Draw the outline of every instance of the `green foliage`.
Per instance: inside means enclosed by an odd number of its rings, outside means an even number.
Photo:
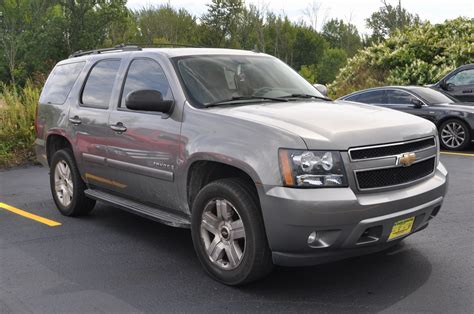
[[[323,26],[322,30],[322,34],[330,44],[331,48],[339,48],[344,50],[349,57],[353,56],[362,46],[361,38],[354,24],[346,23],[342,20],[335,19],[331,19]]]
[[[161,43],[172,43],[193,44],[197,44],[197,27],[196,18],[183,9],[178,10],[174,8],[169,4],[157,6],[150,6],[134,12],[134,15],[137,27],[140,31],[136,37],[136,41],[141,44],[150,45]]]
[[[459,18],[440,24],[433,25],[427,22],[420,25],[414,25],[402,31],[396,31],[382,43],[376,43],[358,52],[340,72],[335,81],[330,87],[330,91],[333,96],[341,96],[353,91],[370,87],[392,84],[408,85],[412,84],[419,85],[434,83],[451,70],[463,64],[474,62],[474,19]]]
[[[238,47],[237,36],[238,25],[241,25],[242,13],[244,9],[244,4],[242,0],[213,0],[208,6],[208,12],[202,16],[201,21],[202,21],[204,30],[202,38],[204,44],[214,47]]]
[[[27,82],[24,88],[19,88],[2,84],[0,86],[0,168],[31,157],[32,153],[33,143],[35,138],[34,131],[34,122],[35,114],[40,92],[40,89],[34,86],[31,82]]]
[[[347,56],[346,52],[342,49],[338,48],[332,48],[325,51],[321,60],[317,68],[318,78],[318,83],[323,84],[328,84],[334,81],[339,70],[341,68],[346,64],[347,60]]]
[[[373,31],[371,41],[375,41],[377,42],[385,38],[396,30],[402,30],[406,27],[411,26],[415,24],[420,24],[420,19],[418,15],[409,13],[406,9],[402,8],[400,1],[397,6],[393,6],[389,4],[387,4],[385,0],[382,0],[383,6],[377,11],[372,14],[370,18],[366,19],[367,27]]]

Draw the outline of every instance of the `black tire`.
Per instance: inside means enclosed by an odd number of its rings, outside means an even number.
[[[95,205],[96,201],[86,197],[84,193],[86,186],[81,177],[74,160],[73,153],[70,149],[62,149],[54,153],[50,167],[50,186],[52,195],[55,203],[60,213],[66,216],[80,216],[89,214],[93,209]],[[56,192],[55,185],[55,169],[59,162],[65,162],[70,169],[71,179],[73,186],[72,190],[73,192],[72,198],[70,202],[67,206],[63,205]]]
[[[470,129],[465,122],[458,119],[450,119],[445,121],[444,121],[439,128],[439,136],[440,144],[443,149],[450,150],[463,150],[467,148],[470,144],[471,142],[471,138]],[[452,125],[453,123],[460,126],[462,129],[465,135],[464,140],[461,145],[454,147],[449,147],[449,145],[444,143],[442,136],[443,136],[443,131],[448,125]]]
[[[257,195],[248,185],[246,181],[236,178],[229,178],[215,181],[210,183],[200,190],[193,203],[192,208],[192,217],[191,228],[193,242],[196,253],[200,262],[208,274],[218,281],[227,285],[242,285],[259,279],[265,276],[271,272],[273,267],[270,248],[269,249]],[[237,210],[245,230],[245,248],[239,265],[234,269],[223,269],[212,262],[206,251],[204,241],[201,235],[201,222],[206,205],[217,199],[224,199],[230,202]]]

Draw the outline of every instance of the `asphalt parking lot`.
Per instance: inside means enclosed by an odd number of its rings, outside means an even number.
[[[226,287],[210,279],[202,270],[194,253],[189,231],[165,226],[108,206],[99,204],[90,216],[82,218],[66,218],[58,213],[50,195],[47,169],[39,167],[19,168],[0,172],[0,219],[0,313],[131,312],[235,312],[249,311],[284,312],[411,312],[474,313],[474,153],[463,155],[442,155],[441,159],[450,172],[450,185],[443,209],[427,229],[407,239],[400,245],[386,252],[308,268],[277,268],[271,276],[259,282],[240,288]],[[9,206],[61,223],[54,227],[20,215]]]

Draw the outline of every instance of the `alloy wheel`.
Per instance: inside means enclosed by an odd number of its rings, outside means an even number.
[[[441,131],[441,139],[444,145],[449,148],[454,149],[461,147],[464,143],[466,139],[466,134],[463,126],[456,122],[447,123]]]
[[[234,206],[228,201],[224,199],[216,199],[207,203],[202,215],[200,230],[201,237],[207,255],[213,264],[224,270],[231,270],[237,268],[243,259],[245,252],[246,235],[242,219]]]
[[[59,201],[63,206],[68,207],[72,201],[73,195],[73,186],[72,175],[71,170],[67,163],[63,160],[60,160],[56,165],[54,172],[54,179],[56,196]]]

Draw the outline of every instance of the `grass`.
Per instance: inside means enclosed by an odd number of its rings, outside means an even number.
[[[40,88],[36,87],[31,83],[27,83],[24,88],[0,84],[0,168],[5,168],[25,163],[34,160],[33,144],[35,139],[34,123],[36,108],[39,98]]]

